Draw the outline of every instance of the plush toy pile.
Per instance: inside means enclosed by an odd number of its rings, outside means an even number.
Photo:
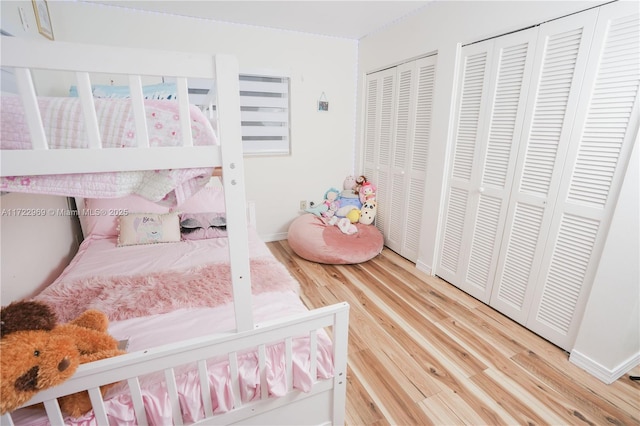
[[[0,374],[2,379],[0,383],[0,413],[4,414],[18,408],[40,391],[62,383],[72,376],[80,364],[124,354],[124,351],[118,349],[118,341],[107,333],[108,320],[105,314],[96,310],[88,310],[69,323],[58,324],[55,315],[50,307],[43,303],[34,301],[17,301],[0,309]],[[63,412],[77,418],[92,409],[87,391],[60,398],[58,401]],[[112,384],[101,387],[103,395]]]
[[[306,212],[312,213],[320,217],[324,218],[327,225],[338,226],[343,233],[350,234],[357,232],[357,227],[353,224],[358,223],[369,225],[373,224],[377,211],[376,190],[376,186],[361,175],[360,177],[348,176],[344,181],[342,191],[332,187],[325,192],[323,201],[316,206],[306,209]]]

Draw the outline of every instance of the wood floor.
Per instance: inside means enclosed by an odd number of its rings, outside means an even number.
[[[503,424],[578,425],[640,425],[640,382],[634,382],[626,375],[613,384],[606,385],[569,362],[567,353],[445,282],[418,271],[413,264],[385,248],[382,254],[364,264],[343,266],[321,265],[303,260],[293,253],[284,240],[268,243],[269,248],[300,282],[303,300],[311,309],[347,300],[350,305],[350,322],[346,421],[348,425],[492,425]],[[639,375],[640,369],[636,368],[630,374]]]

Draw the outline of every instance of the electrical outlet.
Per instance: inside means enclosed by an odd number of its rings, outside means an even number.
[[[301,200],[300,203],[300,210],[303,211],[307,209],[307,201],[305,200]]]

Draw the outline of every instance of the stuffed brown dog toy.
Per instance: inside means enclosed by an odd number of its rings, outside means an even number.
[[[81,364],[126,353],[117,349],[118,342],[107,333],[108,319],[104,313],[94,310],[88,310],[72,321],[65,324],[57,324],[55,314],[46,304],[34,301],[19,301],[2,308],[0,312],[1,329],[0,348],[0,412],[4,414],[12,411],[19,407],[40,391],[57,385],[69,379]],[[62,411],[74,417],[80,416],[92,408],[87,391],[59,398],[59,403]],[[103,394],[111,385],[100,387]]]
[[[27,401],[39,391],[62,383],[74,374],[79,364],[79,353],[71,336],[55,335],[51,333],[55,326],[55,316],[48,306],[34,302],[17,302],[2,308],[0,312],[0,374],[2,378],[0,385],[0,410],[2,414],[12,411]]]

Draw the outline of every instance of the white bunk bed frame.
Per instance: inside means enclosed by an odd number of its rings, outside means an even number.
[[[158,51],[2,37],[1,66],[14,68],[18,88],[23,101],[33,144],[33,150],[1,150],[0,176],[39,175],[221,166],[223,171],[236,325],[236,332],[190,340],[81,365],[73,377],[61,385],[41,392],[23,406],[43,402],[51,424],[63,424],[63,417],[56,398],[88,389],[98,424],[109,424],[99,386],[125,380],[129,383],[138,424],[147,424],[137,376],[164,370],[176,424],[182,424],[173,368],[188,363],[198,363],[206,418],[200,424],[343,424],[345,411],[349,304],[344,303],[313,310],[307,313],[266,323],[254,324],[251,309],[251,287],[243,160],[241,141],[238,65],[233,56]],[[40,117],[31,69],[75,71],[88,137],[89,149],[49,149]],[[90,73],[128,75],[139,147],[122,149],[102,149],[91,89]],[[144,118],[142,84],[142,76],[176,77],[184,147],[150,147]],[[332,379],[316,381],[309,393],[292,390],[291,343],[294,336],[309,334],[311,343],[311,375],[315,378],[317,331],[331,327],[335,374]],[[219,146],[193,146],[191,137],[187,79],[213,79],[216,86],[209,91],[209,100],[216,101]],[[224,354],[229,356],[236,406],[230,412],[214,415],[210,400],[205,359]],[[260,400],[242,404],[239,397],[236,353],[258,347],[262,386]],[[266,387],[264,357],[265,346],[278,341],[285,341],[288,393],[282,397],[269,397]],[[0,416],[0,424],[14,425],[10,414]]]

